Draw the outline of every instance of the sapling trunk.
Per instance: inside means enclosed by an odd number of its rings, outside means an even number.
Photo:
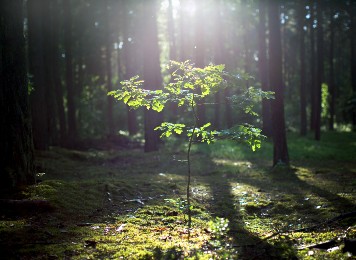
[[[192,134],[189,139],[187,155],[188,169],[187,188],[186,192],[187,198],[187,205],[188,225],[188,239],[190,238],[191,220],[191,212],[190,193],[191,173],[191,165],[190,156],[191,148],[195,132],[196,128],[198,124],[198,120],[194,106],[194,95],[191,102],[191,104],[192,112],[194,116],[194,125],[193,129]]]

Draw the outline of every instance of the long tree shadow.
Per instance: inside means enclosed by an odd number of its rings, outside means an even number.
[[[221,218],[229,219],[229,235],[231,235],[233,239],[232,247],[237,249],[233,254],[232,257],[238,259],[291,259],[295,258],[293,250],[287,250],[271,244],[252,233],[246,228],[246,224],[241,213],[241,207],[237,202],[230,182],[236,181],[236,176],[233,180],[217,171],[212,177],[211,175],[205,176],[202,172],[202,178],[209,187],[211,192],[211,198],[209,210],[212,215]],[[205,169],[215,169],[217,166],[208,155],[204,160],[202,168]]]
[[[320,215],[320,210],[315,210],[321,208],[321,205],[313,205],[313,203],[308,196],[312,195],[324,201],[324,208],[328,207],[330,209],[336,213],[334,214],[340,214],[356,210],[356,205],[348,199],[339,195],[336,190],[332,191],[319,187],[304,180],[302,180],[298,174],[298,169],[291,167],[282,167],[280,168],[265,170],[263,174],[265,178],[261,180],[257,179],[247,178],[240,179],[243,183],[254,186],[264,191],[291,195],[295,200],[299,200],[302,205],[306,208],[308,208],[311,213],[315,213],[315,215]],[[256,167],[262,167],[258,163]]]
[[[356,210],[355,204],[347,198],[341,196],[334,190],[328,190],[320,185],[311,183],[301,178],[297,168],[279,168],[272,170],[264,165],[254,165],[261,170],[260,175],[244,173],[246,174],[237,175],[239,166],[234,166],[235,171],[230,168],[224,168],[216,164],[210,156],[210,147],[203,147],[207,153],[204,158],[204,162],[200,166],[200,170],[209,172],[213,169],[218,169],[212,174],[216,176],[202,176],[203,179],[210,188],[212,196],[210,207],[211,213],[219,217],[228,219],[230,223],[230,232],[234,240],[234,245],[237,249],[239,258],[246,259],[263,259],[294,258],[294,252],[291,246],[284,249],[277,244],[272,245],[249,231],[244,223],[242,209],[236,199],[232,185],[232,182],[237,182],[243,185],[247,185],[262,193],[274,195],[274,202],[279,206],[274,208],[276,215],[280,215],[281,219],[285,219],[285,228],[290,227],[290,224],[296,226],[295,220],[308,219],[310,225],[318,224],[340,214]],[[279,203],[278,198],[284,200],[285,195],[292,203]],[[294,214],[294,219],[288,217],[284,214]],[[315,204],[317,200],[320,204]],[[336,180],[328,180],[331,182]]]

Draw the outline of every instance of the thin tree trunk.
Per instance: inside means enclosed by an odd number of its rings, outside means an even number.
[[[321,93],[323,77],[323,22],[322,4],[323,0],[318,0],[317,5],[317,22],[318,20],[317,29],[317,61],[316,88],[315,109],[316,113],[315,124],[315,140],[320,140],[321,136]]]
[[[268,13],[269,35],[269,79],[270,85],[275,94],[275,98],[272,102],[272,127],[274,148],[273,161],[273,166],[280,164],[289,164],[289,159],[286,136],[284,112],[284,93],[282,71],[282,61],[281,38],[278,4],[277,0],[269,3]]]
[[[351,21],[349,30],[350,32],[350,65],[351,81],[353,96],[354,100],[356,97],[356,51],[355,44],[356,44],[355,40],[356,28],[355,30],[356,24],[356,17],[355,19],[356,13],[356,5],[355,1],[351,1],[350,4],[351,4],[350,9],[350,15]],[[356,106],[354,102],[353,106],[352,119],[353,131],[356,131]]]
[[[305,1],[302,1],[299,5],[298,25],[299,37],[300,64],[300,132],[301,136],[305,136],[307,133],[307,122],[306,105],[307,107],[306,100],[306,73],[305,50],[305,34],[304,30],[305,18]]]
[[[333,17],[335,13],[331,12],[330,21],[330,36],[329,57],[329,89],[328,87],[330,99],[329,100],[329,130],[331,131],[335,130],[334,129],[335,109],[336,97],[334,73],[334,52],[335,32],[335,22]]]
[[[311,105],[310,126],[310,130],[313,131],[315,130],[316,114],[316,72],[315,68],[316,66],[315,59],[316,61],[315,48],[315,41],[314,20],[315,19],[314,12],[314,0],[310,0],[310,101]]]

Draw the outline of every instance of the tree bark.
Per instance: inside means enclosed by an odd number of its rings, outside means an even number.
[[[111,38],[110,33],[111,35],[110,16],[110,11],[109,9],[110,5],[110,1],[106,0],[106,4],[104,5],[105,11],[105,21],[106,25],[105,38],[106,36],[105,42],[106,74],[106,80],[107,90],[109,93],[112,89],[112,68],[111,55],[112,49],[111,44],[112,46]],[[113,102],[114,100],[112,96],[108,96],[107,99],[107,114],[108,128],[109,126],[108,132],[109,136],[113,136],[115,131],[114,129],[113,110]]]
[[[65,61],[65,78],[67,93],[67,109],[68,131],[66,141],[66,146],[70,147],[74,146],[78,142],[77,137],[78,139],[77,125],[76,118],[75,87],[73,77],[73,71],[72,42],[73,44],[72,37],[72,17],[70,4],[70,0],[63,0],[64,22],[64,39]]]
[[[321,136],[321,93],[323,77],[324,68],[323,67],[323,53],[324,49],[323,42],[323,10],[322,6],[323,0],[318,0],[317,3],[317,68],[316,81],[315,114],[315,140],[320,140]]]
[[[335,82],[334,73],[334,53],[335,31],[335,27],[334,14],[335,13],[331,12],[330,19],[330,35],[329,44],[330,42],[329,51],[329,82],[328,86],[329,98],[329,130],[332,131],[334,130],[335,108],[336,100]]]
[[[20,0],[14,0],[10,1],[0,1],[0,114],[0,123],[2,127],[0,127],[0,190],[3,191],[21,187],[23,185],[32,184],[35,182],[33,142],[32,135],[32,129],[29,110],[29,103],[25,51],[25,45],[23,27],[23,2]]]
[[[132,44],[128,40],[130,37],[128,30],[129,26],[128,21],[129,19],[127,15],[128,14],[127,1],[123,0],[120,0],[121,5],[122,9],[122,19],[120,19],[123,37],[123,47],[122,51],[124,72],[123,77],[126,81],[135,75],[134,65],[135,67],[135,57]],[[128,131],[130,136],[137,134],[138,130],[137,115],[136,111],[131,109],[127,105],[127,117]]]
[[[47,111],[47,93],[48,91],[46,81],[46,75],[44,49],[45,49],[44,42],[44,10],[45,0],[30,0],[27,2],[28,14],[28,43],[29,66],[30,80],[34,88],[30,96],[33,133],[34,145],[36,149],[43,150],[48,150],[49,146],[48,120]]]
[[[307,107],[306,98],[306,73],[305,50],[305,34],[304,30],[305,18],[305,1],[303,1],[299,4],[298,25],[299,38],[300,72],[300,135],[304,137],[307,133],[307,118],[306,105]]]
[[[315,68],[316,66],[315,59],[316,61],[315,48],[315,40],[314,21],[315,17],[314,12],[314,0],[310,0],[310,25],[309,23],[310,29],[310,101],[311,105],[310,124],[310,130],[313,131],[315,130],[316,114],[316,72]]]
[[[351,83],[352,87],[353,99],[354,100],[356,99],[356,50],[355,46],[356,42],[355,43],[356,23],[356,5],[355,1],[350,1],[351,6],[350,7],[350,29],[349,27],[350,35],[350,63]],[[353,131],[356,131],[356,106],[355,101],[354,101],[353,102],[352,121]]]
[[[160,56],[158,43],[158,39],[156,15],[156,0],[146,1],[143,3],[144,7],[144,11],[142,15],[142,20],[145,24],[143,39],[144,46],[143,47],[143,70],[144,88],[151,90],[160,89],[162,86],[162,80],[160,64]],[[145,110],[144,116],[145,142],[144,151],[147,152],[157,151],[159,147],[159,133],[153,129],[160,124],[162,120],[161,119],[160,114],[152,110]]]
[[[60,29],[60,22],[59,18],[58,9],[60,6],[57,0],[51,1],[50,12],[48,19],[51,19],[50,31],[48,32],[50,40],[49,41],[48,53],[49,57],[47,66],[51,68],[52,72],[51,77],[52,77],[53,89],[54,100],[53,101],[56,107],[54,109],[56,114],[55,116],[56,120],[55,122],[57,126],[58,130],[55,130],[58,132],[55,138],[55,144],[57,145],[64,146],[67,132],[66,118],[65,116],[63,87],[61,81],[61,76],[59,63],[60,63],[59,43],[60,41],[59,33]]]
[[[266,8],[267,0],[259,0],[259,24],[258,29],[259,43],[258,48],[259,46],[258,66],[260,79],[261,83],[261,89],[264,91],[269,91],[270,89],[268,85],[268,69],[267,56],[266,49],[267,51],[266,36],[266,30],[267,32],[266,23]],[[267,136],[272,136],[271,115],[271,101],[264,99],[262,101],[262,121],[263,125],[262,127],[263,133]]]
[[[277,0],[269,3],[268,13],[269,35],[269,81],[271,88],[275,93],[275,98],[272,102],[272,127],[274,148],[273,161],[273,166],[280,164],[289,164],[289,158],[287,144],[284,113],[284,91],[282,73],[282,61],[281,38],[278,4]]]

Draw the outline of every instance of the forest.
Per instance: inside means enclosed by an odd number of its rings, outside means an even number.
[[[0,8],[0,258],[7,259],[351,259],[356,256],[356,31],[356,2],[352,0],[203,0],[1,0]]]

